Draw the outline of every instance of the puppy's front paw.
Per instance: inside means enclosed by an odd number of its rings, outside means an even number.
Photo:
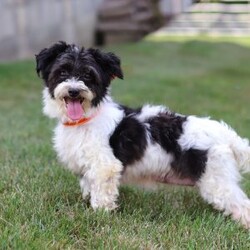
[[[118,189],[114,182],[110,181],[106,182],[101,184],[103,185],[94,186],[96,187],[91,191],[91,200],[90,200],[92,208],[95,210],[101,208],[99,209],[103,209],[107,211],[113,210],[117,207],[116,202],[118,195]]]
[[[94,210],[104,209],[106,211],[111,211],[115,209],[116,207],[117,209],[117,204],[115,203],[113,198],[109,197],[102,197],[101,199],[97,197],[91,197],[91,205]]]
[[[89,199],[90,195],[90,187],[88,182],[87,179],[82,177],[80,180],[80,186],[82,194],[82,197],[84,201],[87,201]]]
[[[87,190],[82,190],[82,195],[83,201],[88,201],[88,200],[90,196],[90,192],[86,191]]]
[[[111,169],[105,169],[104,167],[102,171],[98,170],[98,176],[96,173],[95,176],[96,178],[90,182],[91,190],[90,192],[91,196],[91,200],[90,198],[91,205],[94,210],[101,209],[103,209],[107,211],[113,210],[117,207],[116,202],[119,193],[118,189],[120,176],[120,170],[121,169],[117,170],[116,169],[121,166],[115,167],[114,168],[113,164]]]

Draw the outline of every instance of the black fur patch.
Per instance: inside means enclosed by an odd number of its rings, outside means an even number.
[[[161,113],[157,116],[151,118],[146,121],[150,126],[149,130],[151,134],[153,140],[158,143],[169,153],[170,153],[174,154],[175,158],[179,158],[181,154],[181,149],[177,141],[182,133],[183,131],[183,124],[186,120],[186,117],[181,116],[177,116],[175,113],[169,112],[164,112],[166,113]]]
[[[46,48],[40,51],[41,52],[37,55],[36,56],[36,68],[37,74],[43,78],[45,82],[45,83],[48,87],[48,78],[52,67],[57,57],[66,51],[70,46],[64,42],[62,41],[59,42],[53,45],[49,48]]]
[[[136,109],[128,107],[123,105],[119,105],[119,108],[123,110],[125,114],[125,116],[129,116],[139,114],[141,112],[142,108],[143,107],[136,108]]]
[[[171,153],[174,157],[174,161],[172,162],[171,166],[175,173],[179,175],[181,179],[182,178],[189,177],[193,180],[198,180],[204,171],[207,159],[207,151],[203,150],[193,149],[192,148],[186,151],[183,151],[178,143],[179,138],[183,132],[183,125],[187,118],[183,116],[179,116],[174,113],[170,112],[165,112],[167,113],[162,113],[155,117],[151,118],[147,121],[150,125],[149,131],[150,131],[153,140],[161,145],[165,149],[167,153]]]
[[[196,181],[201,177],[205,170],[207,159],[207,150],[201,150],[190,148],[192,149],[186,150],[188,151],[183,151],[179,157],[173,161],[172,166],[173,170],[183,178],[188,177],[193,180]]]
[[[110,144],[113,150],[114,154],[123,164],[125,166],[129,165],[142,158],[145,151],[147,145],[146,132],[144,125],[131,116],[124,118],[118,125],[110,138]]]

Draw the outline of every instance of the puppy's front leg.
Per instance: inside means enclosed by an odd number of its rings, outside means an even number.
[[[80,184],[80,186],[82,194],[83,200],[87,200],[89,198],[90,192],[90,185],[87,178],[83,176],[81,176],[79,184]]]
[[[101,208],[108,210],[112,210],[117,207],[116,202],[119,193],[118,191],[120,176],[121,176],[122,166],[119,161],[115,160],[114,162],[110,162],[107,164],[102,164],[97,167],[93,166],[88,170],[84,176],[87,180],[88,184],[89,184],[90,198],[91,205],[94,210]]]

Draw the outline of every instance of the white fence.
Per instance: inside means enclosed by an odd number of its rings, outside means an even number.
[[[1,25],[0,34],[0,60],[24,58],[29,57],[41,49],[50,44],[59,40],[64,40],[88,46],[93,44],[94,35],[93,33],[95,29],[98,6],[102,0],[0,0],[0,21]]]
[[[160,2],[160,6],[161,10],[164,15],[175,15],[180,13],[186,10],[194,1],[192,0],[161,0]]]
[[[94,44],[94,34],[97,20],[98,7],[103,0],[0,0],[0,60],[10,60],[30,57],[46,46],[59,40],[65,40],[68,42],[72,42],[86,46],[90,46]],[[191,4],[192,0],[161,0],[160,4],[163,14],[174,13],[178,13]]]

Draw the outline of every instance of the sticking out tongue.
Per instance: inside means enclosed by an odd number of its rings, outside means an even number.
[[[66,106],[67,108],[67,113],[68,117],[72,120],[78,120],[82,118],[84,111],[80,102],[80,100],[68,100],[68,102]]]

